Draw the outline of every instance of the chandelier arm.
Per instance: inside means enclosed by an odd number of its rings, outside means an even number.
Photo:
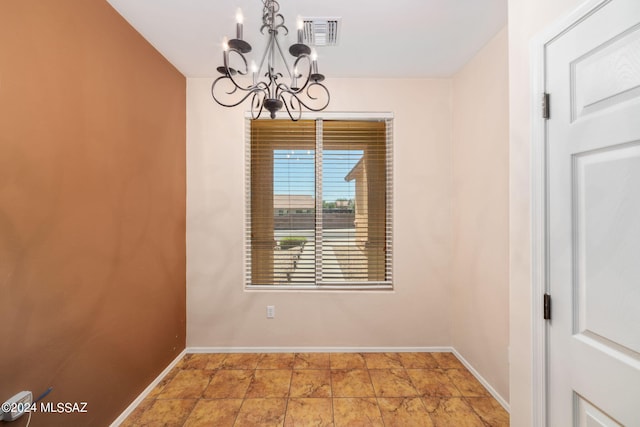
[[[281,93],[279,97],[280,97],[287,112],[292,121],[296,121],[300,120],[302,113],[302,108],[299,106],[304,105],[296,94],[290,91],[285,92]],[[284,93],[290,94],[290,99],[288,103],[284,95]],[[293,104],[293,103],[294,98],[298,104],[297,110]],[[297,118],[292,113],[292,111],[297,112]],[[291,108],[288,107],[290,102]]]
[[[298,68],[298,64],[302,59],[306,59],[308,62],[308,72],[306,73],[306,77],[303,85],[299,88],[297,92],[299,93],[303,91],[307,86],[309,83],[312,72],[312,63],[310,57],[306,54],[301,54],[295,61],[293,65],[294,70]]]
[[[219,104],[225,107],[234,107],[239,105],[243,102],[250,96],[253,94],[260,92],[264,93],[266,95],[265,89],[256,86],[250,89],[245,89],[240,87],[238,88],[242,90],[247,92],[239,101],[234,103],[228,104],[218,99],[215,94],[215,88],[218,83],[222,80],[231,78],[227,76],[221,76],[214,80],[211,87],[211,93],[214,100]],[[230,94],[234,94],[235,90],[229,93],[225,92],[225,93]]]
[[[260,81],[256,85],[252,86],[256,89],[259,89],[266,94],[267,97],[271,97],[271,89],[269,85],[265,82],[264,81]]]
[[[243,54],[239,51],[231,48],[228,52],[225,52],[224,59],[224,67],[227,71],[227,75],[221,77],[227,77],[232,82],[236,89],[235,89],[227,94],[232,94],[238,89],[245,91],[247,90],[251,90],[252,86],[246,88],[241,86],[234,78],[231,72],[227,70],[230,70],[228,58],[229,53],[234,52],[241,58],[244,64],[245,68],[245,72],[239,71],[241,70],[236,70],[237,74],[244,76],[248,74],[248,64],[246,59]],[[220,78],[216,79],[219,80]]]
[[[282,93],[287,93],[295,96],[298,102],[308,110],[316,112],[324,110],[328,105],[330,101],[330,94],[328,90],[324,85],[320,83],[314,82],[308,86],[306,92],[305,90],[305,95],[312,100],[317,100],[321,97],[314,97],[309,94],[309,89],[315,86],[321,87],[326,95],[327,99],[323,106],[316,108],[312,107],[308,105],[299,97],[299,93],[294,92],[289,89],[283,90],[280,96],[282,96]]]
[[[234,88],[230,92],[226,92],[229,96],[239,90],[244,91],[248,91],[249,93],[243,97],[241,101],[233,106],[235,106],[242,102],[253,92],[257,90],[262,91],[266,94],[266,97],[270,97],[272,92],[270,85],[262,81],[248,87],[243,87],[236,81],[231,73],[227,73],[227,75],[219,77],[212,85],[212,95],[213,93],[213,87],[217,81],[222,79],[227,78],[233,83]],[[248,75],[248,65],[246,59],[242,53],[235,49],[230,49],[229,52],[234,52],[242,58],[247,71],[243,73],[239,70],[237,70],[238,75]],[[226,69],[229,70],[228,59],[226,54],[224,64]],[[222,103],[214,96],[215,101],[223,105]]]
[[[262,101],[258,98],[259,96],[259,92],[255,92],[251,100],[251,111],[252,119],[256,120],[255,119],[259,118],[262,113],[264,106],[264,96],[262,100]],[[253,106],[259,106],[259,110],[258,108],[257,114],[255,114],[255,107]]]
[[[293,93],[294,93],[286,84],[282,83],[278,83],[275,89],[275,98],[277,98],[281,97],[282,93],[286,92]]]
[[[224,92],[228,95],[232,95],[238,91],[238,87],[237,86],[233,86],[231,90],[232,91],[226,92]]]
[[[320,99],[320,96],[315,97],[311,95],[310,91],[313,87],[317,86],[321,88],[323,88],[322,89],[326,95],[327,99],[325,105],[320,108],[315,110],[311,108],[307,107],[308,108],[314,111],[320,111],[326,108],[328,105],[330,101],[330,94],[327,88],[321,83],[317,82],[313,82],[307,87],[305,92],[306,96],[313,100],[317,100]]]
[[[245,71],[243,72],[239,69],[236,70],[237,73],[243,76],[248,74],[249,69],[247,60],[243,53],[238,50],[234,48],[229,48],[229,50],[226,54],[224,58],[224,64],[225,68],[229,69],[228,63],[229,61],[229,55],[232,53],[236,53],[242,60],[244,65],[244,69]]]

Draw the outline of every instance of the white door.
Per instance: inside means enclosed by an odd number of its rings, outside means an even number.
[[[548,218],[548,285],[552,300],[552,315],[548,332],[548,424],[552,427],[640,426],[640,0],[611,0],[552,41],[545,48],[545,85],[550,97],[550,117],[547,124]]]

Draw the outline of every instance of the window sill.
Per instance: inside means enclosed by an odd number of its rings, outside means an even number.
[[[387,292],[395,290],[392,284],[373,284],[351,285],[325,284],[321,285],[249,285],[245,286],[245,291],[251,292],[256,291],[260,292],[265,291],[269,292],[278,291],[282,291],[287,292],[291,291],[320,292],[325,291],[329,292],[340,291],[380,291]]]

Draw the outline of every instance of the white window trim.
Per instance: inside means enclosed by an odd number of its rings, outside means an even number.
[[[394,291],[393,275],[395,260],[393,255],[394,201],[394,169],[393,154],[395,147],[394,116],[393,112],[303,112],[299,120],[346,120],[375,121],[384,120],[391,124],[386,133],[391,135],[386,144],[391,146],[391,150],[387,151],[386,163],[390,163],[391,178],[388,180],[386,214],[391,219],[387,232],[387,249],[390,254],[390,267],[389,280],[384,282],[369,282],[365,284],[352,284],[316,283],[312,285],[252,285],[250,269],[246,267],[250,262],[250,252],[246,243],[251,232],[250,221],[250,206],[247,195],[251,187],[250,172],[250,161],[251,144],[250,133],[252,116],[250,111],[246,111],[244,115],[245,120],[244,133],[244,166],[243,170],[244,188],[244,201],[243,242],[242,249],[243,253],[242,274],[244,284],[243,288],[245,292],[264,291],[312,291],[319,292],[326,291],[330,292],[341,291]],[[286,112],[277,112],[275,120],[291,120]]]
[[[360,120],[364,121],[369,120],[379,120],[394,119],[394,115],[393,112],[339,112],[335,111],[329,112],[314,112],[306,111],[302,113],[300,120]],[[289,114],[281,111],[276,114],[275,120],[281,119],[290,120]],[[251,119],[251,111],[246,111],[244,115],[244,119]],[[258,120],[270,120],[272,119],[262,118]]]

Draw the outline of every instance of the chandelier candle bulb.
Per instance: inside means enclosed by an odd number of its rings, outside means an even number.
[[[223,53],[223,64],[226,64],[226,55],[229,49],[228,37],[227,39],[226,35],[223,39],[222,43]]]
[[[239,41],[243,39],[243,14],[241,9],[239,8],[236,13],[236,37]]]
[[[303,42],[303,21],[301,17],[299,15],[297,18],[297,38],[298,38],[297,42],[298,44],[302,44]]]
[[[251,69],[253,80],[253,85],[255,86],[257,82],[257,78],[258,68],[256,63],[252,59],[251,64]]]
[[[318,74],[317,55],[317,53],[314,49],[311,54],[312,64],[312,71],[314,74]]]

